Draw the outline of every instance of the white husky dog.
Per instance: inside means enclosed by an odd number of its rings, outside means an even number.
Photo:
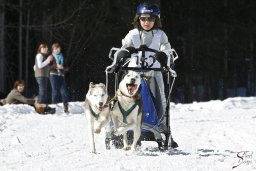
[[[142,115],[141,108],[140,95],[138,94],[138,90],[140,86],[141,82],[141,79],[140,74],[134,71],[129,71],[124,77],[120,83],[119,85],[119,89],[117,91],[117,95],[118,101],[114,104],[113,109],[113,113],[112,117],[114,126],[115,135],[123,135],[124,150],[129,150],[130,148],[128,144],[127,133],[128,130],[133,130],[134,132],[134,139],[131,148],[133,151],[136,150],[136,145],[138,140],[139,140],[141,133],[141,121]]]
[[[110,135],[110,105],[106,104],[108,96],[105,85],[103,83],[97,84],[93,84],[92,81],[89,85],[89,89],[86,95],[86,97],[84,105],[84,109],[87,120],[88,127],[88,131],[90,146],[90,152],[92,153],[96,153],[95,143],[94,138],[94,133],[98,134],[102,131],[101,130],[102,127],[106,127],[106,136]]]

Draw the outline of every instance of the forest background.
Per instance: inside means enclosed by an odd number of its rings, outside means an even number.
[[[38,46],[42,42],[46,42],[50,47],[53,42],[60,42],[65,59],[65,65],[71,69],[66,74],[66,80],[72,101],[84,100],[85,94],[88,88],[89,82],[105,82],[105,68],[112,62],[108,57],[109,50],[113,47],[120,47],[122,38],[133,28],[132,23],[137,5],[145,1],[137,0],[61,0],[57,1],[47,0],[42,1],[36,0],[0,0],[0,92],[6,95],[11,89],[15,80],[22,79],[26,82],[26,96],[36,95],[38,86],[34,77],[33,67]],[[177,51],[179,58],[174,65],[178,75],[173,89],[172,102],[187,103],[195,101],[205,101],[238,96],[256,96],[256,61],[255,57],[256,53],[256,1],[250,0],[155,0],[160,6],[163,29],[166,33],[173,48]],[[110,80],[110,88],[114,86],[113,81]]]

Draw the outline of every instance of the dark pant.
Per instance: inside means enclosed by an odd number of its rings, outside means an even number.
[[[49,79],[48,77],[36,77],[37,82],[39,86],[38,101],[38,102],[43,104],[47,104],[48,102],[47,88]]]
[[[68,92],[67,90],[64,76],[55,75],[51,74],[50,77],[50,81],[52,89],[52,103],[56,103],[58,102],[58,98],[59,94],[61,94],[62,100],[62,102],[67,103],[69,100]]]

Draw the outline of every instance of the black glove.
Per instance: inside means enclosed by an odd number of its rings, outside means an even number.
[[[117,53],[117,58],[118,60],[122,59],[126,59],[131,57],[131,55],[128,51],[124,50],[122,50]]]
[[[130,53],[131,54],[139,52],[133,47],[128,47],[126,48]]]
[[[118,65],[120,65],[124,64],[127,59],[131,57],[131,53],[129,53],[129,52],[125,50],[122,50],[118,52],[117,55],[117,61]]]
[[[156,53],[155,56],[156,60],[160,63],[162,67],[166,67],[167,65],[167,57],[166,53],[160,51]]]

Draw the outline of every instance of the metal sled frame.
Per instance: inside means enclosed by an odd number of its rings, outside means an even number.
[[[175,80],[175,78],[178,76],[173,68],[174,66],[174,61],[178,59],[178,55],[174,49],[171,49],[171,51],[163,51],[167,54],[167,65],[166,67],[158,68],[147,68],[143,66],[145,59],[145,52],[147,51],[154,52],[158,52],[157,50],[151,49],[143,45],[139,48],[134,50],[140,51],[142,52],[141,63],[142,61],[142,66],[141,68],[133,67],[129,67],[125,66],[130,62],[128,61],[126,62],[121,66],[118,65],[119,60],[117,57],[118,52],[127,49],[122,49],[113,47],[110,51],[109,54],[109,58],[113,61],[111,65],[107,67],[106,68],[105,73],[106,71],[106,88],[108,91],[108,74],[114,74],[115,82],[115,92],[117,91],[118,87],[119,79],[118,81],[119,72],[122,71],[126,71],[131,70],[140,72],[147,71],[160,71],[163,73],[163,78],[167,77],[167,79],[163,81],[166,81],[166,101],[167,103],[166,112],[167,113],[162,115],[162,118],[159,118],[159,124],[163,118],[167,119],[166,120],[166,126],[167,130],[162,129],[156,125],[152,125],[145,123],[142,122],[142,130],[144,130],[145,131],[141,133],[140,141],[156,141],[160,150],[164,150],[168,149],[170,138],[172,141],[170,124],[169,120],[170,116],[169,112],[170,98],[170,97]],[[164,134],[164,139],[162,134]],[[165,77],[164,75],[165,73],[166,75]],[[167,117],[163,117],[164,115]],[[129,138],[129,133],[128,136]]]

